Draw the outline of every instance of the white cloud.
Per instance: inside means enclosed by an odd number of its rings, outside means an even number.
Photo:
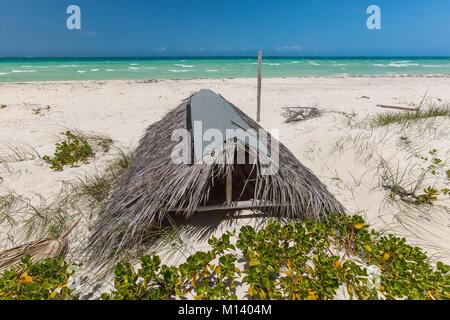
[[[291,46],[279,46],[275,49],[278,51],[301,51],[304,49],[299,45],[293,45]]]
[[[207,50],[204,48],[190,48],[184,51],[191,52],[203,52]]]

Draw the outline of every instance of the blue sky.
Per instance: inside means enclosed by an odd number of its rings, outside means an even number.
[[[263,48],[265,55],[323,56],[366,56],[371,55],[396,56],[450,56],[450,0],[219,0],[16,0],[0,0],[0,56],[157,56],[254,55],[257,48]],[[368,30],[366,26],[367,15],[366,10],[370,4],[380,5],[382,12],[382,30]],[[82,29],[69,31],[66,27],[66,7],[72,4],[80,5]]]

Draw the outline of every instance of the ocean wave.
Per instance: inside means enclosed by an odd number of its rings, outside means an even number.
[[[430,68],[450,68],[450,65],[436,65],[428,64],[425,64],[421,65],[421,67]]]
[[[99,69],[90,69],[91,72],[95,72],[99,71]]]
[[[82,65],[72,64],[67,64],[63,65],[58,65],[53,67],[62,68],[76,67],[80,67]]]
[[[131,66],[136,66],[140,64],[134,63],[130,63]]]
[[[39,65],[22,65],[24,66],[20,66],[20,68],[31,68],[46,69],[50,67]]]
[[[0,75],[6,75],[11,73],[5,72],[0,72]]]
[[[193,70],[184,70],[186,69],[181,70],[177,69],[171,69],[167,70],[170,72],[177,73],[187,72],[191,72]]]
[[[195,66],[193,65],[179,64],[173,64],[176,66],[184,68],[192,68]]]
[[[220,70],[216,69],[207,69],[206,72],[217,72]]]
[[[420,64],[414,63],[397,63],[393,62],[388,65],[388,66],[395,67],[406,67],[417,66]]]
[[[320,64],[314,61],[308,61],[308,63],[314,66],[320,66]]]
[[[104,71],[111,72],[116,71],[113,69],[107,69]]]
[[[12,73],[30,73],[35,72],[38,70],[12,70]]]
[[[77,73],[85,73],[88,71],[82,70],[77,70]]]
[[[141,69],[138,67],[128,67],[128,69],[135,70]]]
[[[399,67],[413,65],[417,65],[419,64],[413,63],[412,64],[410,60],[403,60],[401,61],[391,61],[388,63],[378,63],[372,64],[373,66],[386,67]]]
[[[378,63],[376,64],[372,64],[373,66],[382,67],[394,67],[399,68],[406,67],[419,66],[419,64],[417,63],[410,63],[402,62],[404,63],[396,62],[392,62],[388,64],[382,64]]]
[[[278,66],[282,65],[279,63],[278,63],[262,62],[262,65]],[[249,64],[255,65],[259,64],[257,62],[253,62]]]

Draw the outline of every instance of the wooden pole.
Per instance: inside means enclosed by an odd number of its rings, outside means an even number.
[[[258,72],[257,91],[257,122],[260,122],[261,102],[261,83],[262,77],[261,73],[262,69],[262,51],[260,48],[258,51]]]
[[[230,206],[232,205],[232,173],[231,168],[228,168],[226,183],[226,197],[227,205]]]

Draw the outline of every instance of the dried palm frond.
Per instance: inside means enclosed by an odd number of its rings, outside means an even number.
[[[30,256],[32,261],[36,263],[44,259],[58,257],[66,252],[68,245],[68,237],[71,232],[81,220],[81,217],[75,221],[69,229],[57,239],[43,239],[34,241],[14,247],[0,253],[0,272],[8,268],[21,262],[22,258],[26,256]]]
[[[30,256],[33,262],[37,262],[47,258],[56,257],[61,255],[66,250],[67,246],[67,239],[61,240],[44,239],[30,242],[7,250],[1,253],[0,254],[0,271],[1,271],[21,262],[22,258],[26,256]]]

